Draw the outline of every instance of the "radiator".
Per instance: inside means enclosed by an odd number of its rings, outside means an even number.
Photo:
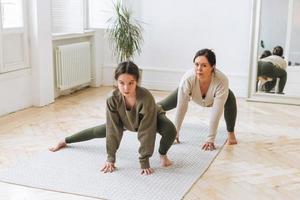
[[[90,42],[79,42],[81,43],[76,43],[65,45],[57,46],[55,50],[56,58],[56,71],[57,87],[60,91],[65,90],[91,82],[91,53]]]

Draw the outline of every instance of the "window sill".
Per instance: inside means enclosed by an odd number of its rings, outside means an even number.
[[[8,71],[0,73],[0,82],[6,81],[9,80],[18,78],[22,77],[26,77],[26,76],[31,74],[31,68],[22,68],[24,69],[20,69],[12,71]]]
[[[85,30],[84,33],[66,33],[52,34],[52,41],[67,39],[76,38],[85,37],[89,37],[94,36],[95,31],[88,29],[90,30]]]

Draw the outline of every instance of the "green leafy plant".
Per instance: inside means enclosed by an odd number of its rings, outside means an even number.
[[[141,54],[141,44],[143,40],[142,35],[142,28],[138,21],[132,18],[132,12],[125,7],[120,1],[114,4],[115,16],[109,20],[110,26],[107,31],[109,38],[114,50],[114,52],[120,62],[125,61],[131,60],[136,53]]]

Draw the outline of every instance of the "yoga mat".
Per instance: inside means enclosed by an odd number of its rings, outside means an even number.
[[[227,133],[224,128],[220,127],[215,143],[217,148],[215,151],[204,151],[200,148],[206,138],[208,131],[208,126],[203,124],[185,124],[182,128],[180,138],[182,143],[173,145],[168,153],[169,158],[173,161],[173,165],[166,168],[160,166],[158,150],[160,135],[157,135],[154,155],[150,158],[150,163],[155,172],[154,174],[146,176],[141,174],[140,166],[138,158],[138,150],[139,144],[136,133],[125,131],[120,147],[117,153],[116,172],[104,174],[100,171],[106,159],[106,155],[105,138],[92,140],[75,144],[71,144],[66,148],[54,153],[48,151],[46,146],[45,150],[27,159],[17,161],[15,166],[0,171],[0,181],[30,187],[97,198],[116,200],[151,200],[182,199],[196,181],[207,169],[219,152],[226,141]]]

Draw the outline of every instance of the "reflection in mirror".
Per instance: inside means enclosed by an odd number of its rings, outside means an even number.
[[[277,96],[300,97],[300,16],[300,0],[260,0],[260,15],[258,35],[256,64],[257,68],[256,81],[253,81],[256,93],[260,93]]]

